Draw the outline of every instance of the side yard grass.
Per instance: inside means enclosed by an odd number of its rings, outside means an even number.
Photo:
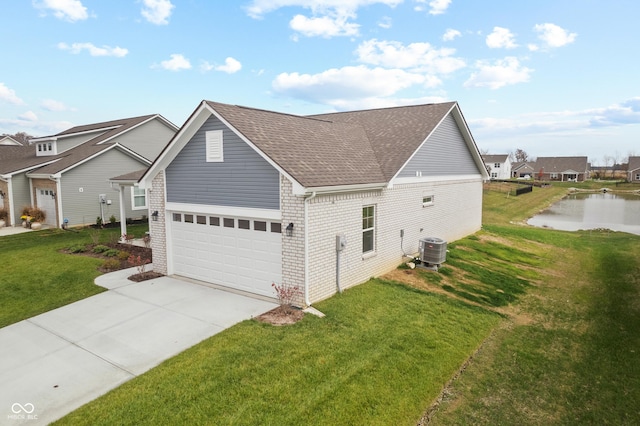
[[[102,261],[88,257],[78,256],[70,256],[59,251],[65,248],[91,242],[90,230],[85,229],[66,231],[53,229],[4,236],[0,238],[0,260],[2,264],[0,275],[0,298],[2,305],[0,312],[0,328],[8,325],[104,291],[93,283],[100,273],[98,269]],[[105,242],[113,238],[117,239],[119,235],[119,228],[99,230],[98,235],[100,240]],[[146,225],[135,225],[129,230],[142,236],[146,230]]]

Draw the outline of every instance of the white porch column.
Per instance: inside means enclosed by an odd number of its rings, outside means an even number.
[[[124,199],[125,186],[119,184],[118,186],[119,196],[119,200],[120,222],[121,234],[120,241],[125,241],[123,236],[127,234],[126,214],[125,205],[125,197]]]

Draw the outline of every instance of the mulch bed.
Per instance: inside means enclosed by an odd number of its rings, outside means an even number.
[[[304,312],[297,308],[291,307],[280,306],[274,309],[256,317],[258,321],[278,326],[294,324],[303,318]]]

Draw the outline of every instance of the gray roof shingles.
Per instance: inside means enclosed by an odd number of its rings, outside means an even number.
[[[207,101],[208,105],[270,158],[305,187],[331,186],[389,182],[453,107],[455,102],[303,116],[299,116]]]

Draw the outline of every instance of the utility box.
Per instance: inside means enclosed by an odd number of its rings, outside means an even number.
[[[421,238],[419,242],[419,253],[421,262],[425,264],[438,265],[446,261],[447,242],[442,239],[434,237]]]

